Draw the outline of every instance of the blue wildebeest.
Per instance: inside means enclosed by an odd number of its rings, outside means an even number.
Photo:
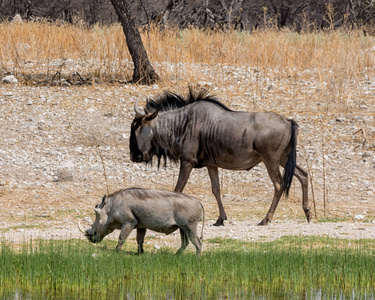
[[[168,91],[147,102],[145,107],[139,107],[136,101],[134,108],[136,114],[131,126],[130,145],[129,143],[131,160],[135,162],[152,162],[153,155],[157,157],[159,167],[161,158],[168,158],[173,161],[180,162],[180,170],[175,192],[182,192],[193,168],[207,167],[213,192],[219,206],[219,217],[214,225],[222,225],[227,218],[220,196],[220,186],[218,174],[218,168],[233,170],[249,170],[260,163],[264,163],[274,186],[274,197],[268,213],[258,225],[265,225],[271,221],[279,201],[284,192],[287,197],[294,174],[302,184],[303,204],[303,209],[309,223],[311,218],[310,208],[308,204],[308,173],[296,164],[297,123],[278,114],[270,112],[253,113],[233,111],[220,102],[205,89],[197,90],[190,88],[187,98]],[[279,166],[284,167],[284,175],[281,175]]]

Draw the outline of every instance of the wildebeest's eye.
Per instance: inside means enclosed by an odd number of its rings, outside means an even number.
[[[135,118],[132,123],[131,125],[131,129],[135,131],[136,130],[141,126],[142,122],[142,118]]]

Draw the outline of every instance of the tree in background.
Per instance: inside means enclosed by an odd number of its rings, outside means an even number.
[[[132,82],[136,83],[149,85],[155,83],[159,78],[148,59],[147,53],[142,42],[140,34],[131,15],[127,2],[124,0],[111,0],[119,19],[122,25],[126,40],[127,45],[134,64],[134,71],[133,75]]]

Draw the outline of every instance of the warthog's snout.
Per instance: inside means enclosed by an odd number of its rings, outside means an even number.
[[[96,233],[94,229],[93,228],[89,228],[89,229],[85,231],[86,230],[82,229],[80,222],[78,222],[78,227],[79,229],[85,236],[89,241],[95,243],[97,242],[95,237],[95,233]]]

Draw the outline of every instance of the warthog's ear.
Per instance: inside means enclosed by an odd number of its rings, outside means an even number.
[[[107,195],[104,195],[102,199],[103,206],[104,205],[106,205],[108,201],[108,199]]]
[[[106,196],[105,194],[102,198],[102,201],[100,205],[103,209],[104,205],[106,205],[108,202],[107,194]]]

